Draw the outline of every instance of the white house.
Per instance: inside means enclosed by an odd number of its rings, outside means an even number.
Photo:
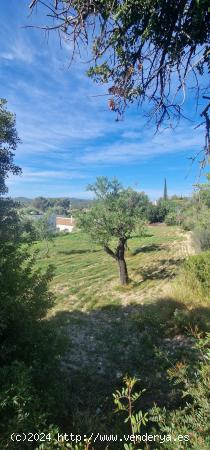
[[[75,219],[71,218],[73,217],[68,218],[68,217],[57,216],[56,219],[56,229],[60,231],[65,231],[72,232],[75,226]]]

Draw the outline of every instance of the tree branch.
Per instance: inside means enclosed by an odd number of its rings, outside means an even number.
[[[117,260],[117,256],[116,255],[109,247],[105,245],[104,248],[105,252],[116,260]]]

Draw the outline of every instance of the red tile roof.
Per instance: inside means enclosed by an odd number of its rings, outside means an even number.
[[[71,218],[58,216],[57,218],[56,216],[56,225],[60,225],[73,226],[75,225],[75,219]]]

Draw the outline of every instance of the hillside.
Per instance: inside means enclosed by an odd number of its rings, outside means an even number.
[[[147,236],[140,238],[135,236],[130,240],[127,258],[131,282],[127,287],[119,287],[117,264],[97,246],[91,246],[88,238],[79,232],[64,236],[57,237],[51,249],[49,259],[43,258],[43,245],[37,244],[40,251],[39,267],[43,268],[50,263],[55,265],[55,275],[50,288],[56,293],[56,304],[49,314],[48,319],[61,329],[66,330],[69,337],[69,344],[63,365],[64,369],[74,381],[74,394],[75,408],[79,397],[80,401],[80,412],[83,416],[82,425],[79,417],[75,419],[78,428],[90,429],[94,431],[101,430],[101,422],[106,416],[106,425],[109,426],[109,412],[113,409],[112,400],[112,393],[122,380],[123,375],[131,374],[142,380],[143,386],[150,387],[144,398],[145,406],[151,406],[151,399],[161,404],[162,400],[171,395],[166,373],[168,363],[156,354],[157,347],[164,351],[169,350],[171,361],[176,358],[187,341],[176,322],[177,311],[188,310],[189,304],[175,298],[173,288],[180,266],[187,256],[194,253],[190,233],[183,233],[176,227],[162,226],[148,226]],[[199,308],[199,316],[205,316],[208,308]],[[197,305],[194,305],[192,315],[197,313]]]
[[[49,206],[53,206],[55,204],[64,201],[62,200],[67,200],[71,203],[71,207],[77,209],[86,208],[92,203],[92,199],[83,199],[72,197],[49,197],[43,198],[45,197],[35,197],[37,198],[35,199],[40,198],[44,199],[49,202]],[[33,204],[34,198],[20,197],[13,197],[14,200],[20,203],[24,206],[34,206]]]
[[[22,204],[26,206],[30,205],[32,201],[32,199],[25,197],[13,197],[13,200]]]

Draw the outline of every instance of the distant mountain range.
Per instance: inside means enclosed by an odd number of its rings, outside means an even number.
[[[13,200],[18,201],[16,202],[22,203],[26,205],[29,205],[33,199],[31,199],[24,197],[14,197]]]
[[[66,199],[70,200],[72,207],[75,208],[79,206],[85,207],[93,201],[88,199],[83,199],[72,197],[44,197],[48,200],[61,200]],[[13,201],[14,200],[26,206],[29,206],[32,202],[35,199],[19,196],[21,197],[13,197]]]

